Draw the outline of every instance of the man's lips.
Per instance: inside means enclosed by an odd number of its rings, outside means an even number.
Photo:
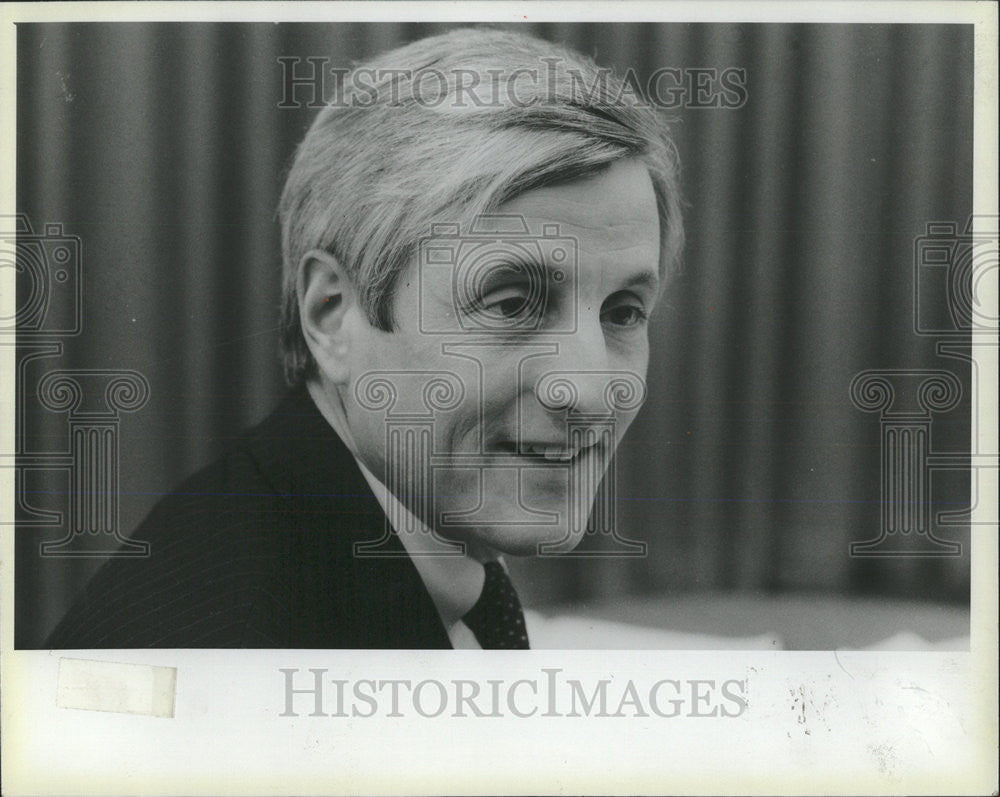
[[[563,443],[550,443],[524,442],[519,444],[514,442],[504,441],[492,446],[493,451],[507,456],[515,456],[532,459],[541,459],[548,462],[567,463],[574,461],[583,453],[601,448],[600,443],[595,442],[588,445],[576,446],[567,446]]]
[[[568,448],[561,445],[529,444],[522,447],[522,452],[528,453],[533,456],[540,456],[549,461],[568,462],[576,458],[586,448]]]

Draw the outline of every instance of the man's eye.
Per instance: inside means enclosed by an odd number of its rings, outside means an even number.
[[[491,316],[515,319],[525,314],[528,309],[529,299],[522,291],[505,291],[494,293],[482,300],[481,307],[484,312]]]
[[[504,317],[513,318],[520,314],[524,309],[526,304],[523,297],[511,297],[487,305],[487,308],[493,312]]]
[[[641,307],[633,305],[619,305],[603,310],[601,316],[603,322],[609,324],[622,327],[632,327],[637,326],[645,321],[647,317],[646,313]]]

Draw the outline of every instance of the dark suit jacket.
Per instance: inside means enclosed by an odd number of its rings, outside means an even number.
[[[384,533],[386,516],[349,451],[316,408],[306,389],[296,389],[267,419],[240,439],[232,451],[191,478],[158,503],[133,536],[151,543],[149,558],[112,558],[96,575],[45,644],[51,648],[117,648],[162,647],[199,648],[449,648],[450,642],[429,595],[395,533],[382,549],[395,557],[361,558],[354,556],[353,543],[378,540]]]

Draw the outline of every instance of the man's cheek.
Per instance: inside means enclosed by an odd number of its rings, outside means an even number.
[[[466,394],[462,403],[457,409],[447,412],[434,412],[433,429],[433,451],[435,455],[447,455],[456,453],[471,454],[480,453],[479,409],[472,392],[462,383]]]
[[[471,467],[459,468],[444,467],[435,469],[433,485],[434,506],[432,508],[432,525],[443,531],[450,531],[457,534],[467,533],[469,529],[453,517],[446,517],[454,513],[469,512],[476,509],[481,499],[477,472]]]

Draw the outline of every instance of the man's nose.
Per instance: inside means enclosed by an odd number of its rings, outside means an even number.
[[[646,394],[645,380],[635,372],[620,370],[588,371],[548,371],[538,379],[534,392],[540,403],[549,410],[555,412],[565,412],[572,416],[599,418],[637,410],[645,400]]]
[[[638,409],[644,401],[646,393],[645,381],[641,375],[630,371],[610,369],[602,333],[588,335],[585,331],[565,336],[558,341],[557,356],[546,362],[546,367],[535,383],[534,394],[542,405],[553,412],[567,412],[575,416],[610,416],[620,412]]]

